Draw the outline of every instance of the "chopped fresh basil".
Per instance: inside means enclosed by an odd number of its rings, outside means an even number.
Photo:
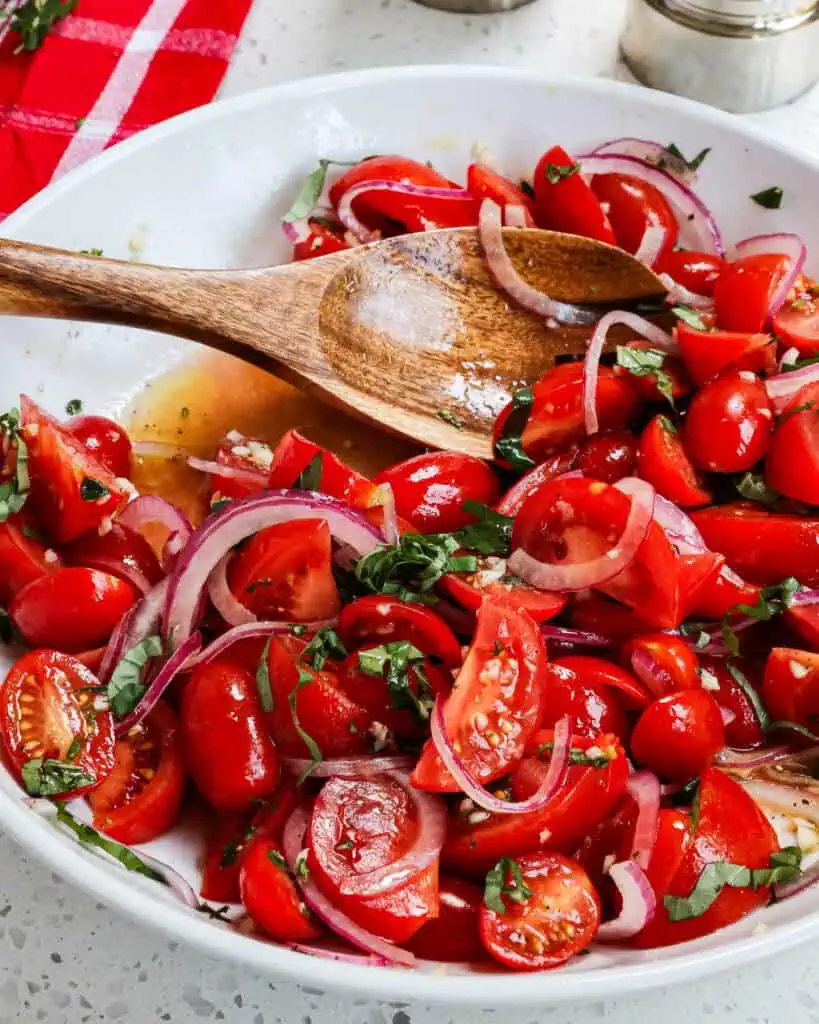
[[[256,682],[262,711],[266,713],[273,711],[275,704],[272,691],[271,684],[268,659],[273,636],[270,636],[266,642],[256,672]]]
[[[299,475],[293,485],[293,488],[316,492],[320,489],[323,465],[322,458],[322,453],[318,452],[312,459],[307,466]]]
[[[669,433],[675,434],[679,432],[674,422],[664,415],[659,415],[657,419],[662,429]]]
[[[658,391],[669,403],[676,410],[673,393],[673,381],[670,375],[663,369],[667,353],[661,350],[655,349],[644,350],[625,346],[617,346],[616,353],[616,359],[617,365],[627,370],[636,377],[653,377]]]
[[[511,553],[511,541],[513,518],[500,514],[487,505],[469,499],[462,504],[462,511],[477,517],[478,522],[465,526],[454,535],[462,548],[485,555],[495,555],[506,557]]]
[[[815,407],[815,401],[809,401],[799,405],[785,410],[778,418],[777,425],[780,426],[794,415],[811,410]]]
[[[66,753],[66,760],[69,762],[73,762],[81,751],[83,746],[83,739],[79,736],[75,736],[72,741]]]
[[[5,522],[9,517],[21,510],[27,498],[30,486],[30,480],[28,468],[28,448],[22,437],[20,411],[13,407],[9,412],[0,416],[0,432],[16,450],[14,478],[0,485],[0,522]]]
[[[21,44],[15,52],[37,50],[42,44],[53,26],[59,21],[71,13],[77,6],[79,0],[28,0],[19,6],[12,5],[0,11],[0,21],[4,17],[10,18],[9,28],[21,37]]]
[[[51,797],[63,794],[95,784],[98,780],[76,765],[53,758],[36,758],[27,762],[20,770],[25,791],[33,796]]]
[[[87,502],[94,502],[107,497],[110,492],[108,488],[99,481],[91,477],[84,477],[80,486],[80,494],[82,499]]]
[[[689,160],[685,157],[675,143],[671,142],[666,148],[671,155],[679,160],[691,171],[696,171],[701,165],[711,151],[711,147],[707,147],[703,149],[693,158]]]
[[[290,633],[295,636],[299,637],[304,635],[307,630],[307,626],[304,624],[293,624],[290,628]]]
[[[210,514],[212,515],[217,514],[225,509],[230,504],[232,499],[226,498],[220,498],[210,504]]]
[[[114,669],[107,686],[107,692],[112,712],[116,717],[121,718],[130,713],[138,704],[145,692],[142,676],[145,667],[150,659],[162,655],[164,650],[161,636],[151,634],[126,652]]]
[[[384,679],[390,694],[393,708],[414,710],[421,719],[429,719],[434,702],[431,686],[424,670],[425,654],[408,641],[393,641],[377,647],[358,650],[358,668],[365,674]],[[418,694],[412,690],[410,675],[410,666],[418,689]]]
[[[306,851],[302,851],[296,859],[295,864],[295,873],[297,877],[303,880],[308,879],[310,873],[307,864]]]
[[[533,893],[525,884],[519,864],[513,859],[509,857],[502,857],[486,875],[484,891],[484,903],[489,909],[504,915],[508,911],[503,899],[504,896],[516,903],[524,903],[532,897]],[[511,876],[511,880],[507,882],[507,876]]]
[[[802,359],[798,359],[792,363],[783,363],[781,367],[781,372],[788,372],[818,363],[819,363],[819,356],[813,356],[813,357]]]
[[[370,592],[397,595],[401,600],[434,603],[437,599],[432,591],[442,576],[451,572],[476,572],[478,564],[475,556],[454,556],[460,545],[454,534],[425,535],[408,532],[401,535],[396,545],[380,547],[357,561],[354,572],[356,580]]]
[[[510,413],[505,422],[500,435],[495,444],[495,451],[497,455],[505,460],[513,470],[527,471],[537,464],[524,450],[522,446],[522,434],[528,420],[533,402],[533,391],[531,387],[526,387],[516,391],[513,395]]]
[[[768,731],[770,727],[770,717],[756,690],[736,664],[729,659],[725,662],[727,670],[746,696],[753,709],[763,731]]]
[[[768,722],[767,731],[774,732],[781,730],[792,731],[815,743],[819,741],[819,735],[802,724],[786,720],[772,720]]]
[[[66,414],[72,416],[79,414],[82,410],[83,406],[82,400],[76,398],[68,401],[65,408]]]
[[[700,810],[701,790],[699,784],[699,780],[695,780],[696,786],[692,796],[690,812],[691,814],[691,823],[690,828],[691,832],[695,832],[699,824],[700,814]]]
[[[311,762],[298,777],[299,786],[312,774],[323,759],[323,754],[317,743],[302,727],[299,718],[296,705],[296,697],[299,690],[313,682],[314,677],[313,673],[298,665],[299,677],[298,681],[290,693],[288,699],[293,723],[297,733],[308,749],[311,758]]]
[[[782,204],[784,194],[783,189],[779,186],[773,186],[751,195],[750,199],[763,208],[771,210],[779,210]]]
[[[346,840],[337,844],[334,848],[338,851],[342,851],[354,848],[354,844],[352,840]]]
[[[455,414],[448,410],[444,409],[440,409],[435,413],[438,418],[459,430],[463,429],[465,425],[464,421],[460,420]]]
[[[322,671],[328,659],[341,660],[347,656],[348,652],[337,631],[329,626],[319,630],[306,646],[301,656],[301,660],[307,664],[315,671]]]
[[[103,256],[103,249],[94,247],[86,250],[80,250],[81,254],[99,257]]]
[[[736,655],[739,651],[739,641],[731,625],[732,616],[737,613],[749,616],[759,621],[768,621],[785,610],[789,606],[791,597],[802,588],[800,582],[793,577],[788,577],[780,583],[766,586],[761,589],[759,598],[754,605],[740,604],[734,606],[723,616],[722,633],[725,644],[731,654]]]
[[[82,844],[102,850],[129,870],[167,885],[167,880],[158,872],[149,866],[129,848],[102,835],[90,826],[80,821],[60,802],[55,803],[58,820],[70,829]]]
[[[269,849],[267,852],[267,856],[270,862],[276,867],[289,873],[289,868],[284,858],[281,853],[274,849]]]
[[[579,748],[570,748],[570,754],[569,763],[574,766],[578,766],[593,767],[599,769],[608,767],[612,759],[601,752],[600,757],[589,757],[587,751]],[[537,754],[540,759],[544,760],[543,754],[552,752],[554,746],[553,742],[545,742],[537,746]]]
[[[696,310],[688,306],[682,305],[674,305],[671,311],[678,319],[694,329],[702,331],[709,331],[710,329],[703,319],[702,315]]]
[[[321,159],[317,168],[306,176],[296,199],[288,211],[283,215],[282,220],[287,223],[301,220],[307,217],[316,205],[324,190],[328,168],[332,165],[354,166],[355,163],[325,159]]]
[[[247,842],[254,834],[256,830],[256,826],[251,823],[245,828],[241,834],[231,839],[223,848],[220,864],[221,867],[229,867],[237,863],[239,854]]]
[[[206,914],[212,920],[217,920],[224,923],[230,923],[231,919],[229,915],[230,909],[229,905],[225,904],[220,907],[214,907],[204,901],[195,908],[198,912]]]
[[[744,474],[741,479],[735,482],[735,486],[738,493],[747,500],[754,501],[764,505],[770,505],[779,500],[780,495],[768,486],[763,475],[748,471]]]
[[[556,184],[563,180],[576,174],[580,171],[580,165],[575,163],[568,165],[551,163],[547,163],[544,169],[544,173],[547,180],[550,184]]]

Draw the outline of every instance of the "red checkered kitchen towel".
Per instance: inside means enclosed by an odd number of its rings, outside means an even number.
[[[54,24],[39,49],[32,52],[19,51],[21,36],[9,29],[10,18],[0,19],[0,220],[49,183],[111,145],[144,128],[211,100],[225,73],[252,0],[80,0],[76,10]],[[0,10],[23,6],[23,0],[7,6],[0,0]]]

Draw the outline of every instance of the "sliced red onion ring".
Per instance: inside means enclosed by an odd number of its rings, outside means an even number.
[[[730,725],[735,720],[736,716],[735,712],[719,704],[719,709],[722,720],[724,726]]]
[[[653,267],[664,245],[667,235],[666,229],[659,224],[649,224],[646,229],[634,257],[649,267]]]
[[[656,699],[671,693],[674,689],[674,682],[669,673],[658,664],[648,651],[638,648],[631,655],[631,666],[635,674],[648,689]]]
[[[298,861],[301,854],[309,818],[306,808],[299,806],[292,813],[285,826],[282,843],[284,855],[308,906],[332,932],[352,945],[387,961],[409,967],[416,966],[417,960],[413,954],[365,930],[336,908],[321,892],[309,876],[305,877],[298,871]]]
[[[479,235],[490,275],[497,286],[524,309],[536,315],[568,325],[591,325],[599,319],[601,313],[591,307],[561,302],[554,299],[528,284],[516,270],[509,256],[504,243],[501,219],[501,208],[491,200],[487,199],[481,204],[479,218]]]
[[[529,221],[527,211],[524,206],[516,204],[507,204],[503,210],[505,226],[522,228],[529,226]]]
[[[638,814],[632,846],[631,860],[638,864],[643,870],[647,870],[656,840],[658,826],[661,789],[659,780],[652,772],[640,771],[630,776],[627,782],[627,790],[638,805]]]
[[[807,256],[807,248],[800,236],[790,233],[776,233],[751,237],[738,242],[735,247],[735,258],[743,258],[754,255],[781,254],[789,258],[790,266],[772,297],[768,310],[768,318],[773,317],[783,304],[803,269]]]
[[[186,461],[189,466],[194,469],[209,475],[232,480],[242,485],[256,489],[264,489],[267,485],[268,478],[266,473],[240,467],[225,465],[216,461],[206,460],[193,456],[189,456]]]
[[[632,157],[661,168],[685,186],[693,186],[698,173],[691,169],[685,161],[658,142],[628,137],[624,137],[608,141],[595,148],[591,154],[595,156],[612,155]]]
[[[676,547],[680,554],[701,554],[709,551],[702,535],[691,518],[682,510],[660,494],[656,494],[654,506],[654,517],[656,522],[664,531],[668,539]]]
[[[600,925],[595,939],[601,941],[618,941],[630,938],[638,934],[653,918],[656,908],[656,898],[653,889],[640,865],[630,860],[613,864],[608,873],[620,893],[622,904],[622,909],[617,917]]]
[[[200,900],[190,883],[173,867],[140,849],[134,852],[146,865],[162,877],[170,890],[184,905],[196,910],[201,904]]]
[[[819,861],[806,869],[790,882],[775,884],[773,888],[774,894],[777,900],[785,899],[795,895],[803,891],[813,885],[819,878]]]
[[[353,203],[360,195],[381,191],[393,192],[407,196],[452,200],[461,200],[470,204],[475,202],[474,196],[465,188],[423,186],[405,182],[383,180],[361,181],[353,186],[344,193],[338,202],[337,213],[339,219],[347,230],[360,242],[367,243],[379,240],[382,234],[378,231],[370,230],[360,222],[353,209]]]
[[[298,220],[291,221],[283,220],[281,224],[282,231],[288,241],[294,246],[305,242],[309,239],[311,233],[309,223],[309,217],[305,217]]]
[[[808,589],[795,592],[790,598],[788,603],[788,607],[794,607],[807,606],[819,603],[819,589]]]
[[[279,622],[259,620],[234,627],[220,636],[198,654],[190,659],[186,666],[186,671],[191,670],[199,665],[209,663],[219,657],[234,644],[243,640],[265,638],[277,635],[291,635],[295,624],[291,622]],[[313,633],[327,627],[331,627],[337,624],[337,617],[298,624],[304,626],[308,632]],[[305,766],[310,762],[304,761]]]
[[[592,632],[578,630],[568,627],[557,626],[547,623],[540,626],[541,633],[546,639],[585,646],[607,648],[619,646],[618,642],[611,637]]]
[[[382,507],[383,509],[383,531],[385,543],[389,546],[393,546],[398,544],[400,536],[399,532],[395,500],[393,489],[391,485],[388,483],[380,485],[380,489],[383,495]]]
[[[302,519],[325,519],[336,542],[349,546],[359,558],[376,549],[382,542],[382,533],[357,512],[336,499],[311,492],[276,490],[253,495],[233,501],[207,519],[193,535],[181,554],[171,576],[163,625],[164,636],[178,644],[184,641],[194,628],[202,590],[215,567],[232,549],[247,537],[278,523]]]
[[[194,633],[185,640],[167,659],[148,686],[140,701],[130,714],[116,724],[116,736],[126,735],[130,729],[139,724],[150,712],[181,670],[184,670],[188,659],[196,655],[201,648],[202,640],[200,634]]]
[[[347,951],[308,945],[300,943],[289,942],[285,943],[286,947],[300,953],[319,958],[356,965],[381,967],[388,965],[390,961],[380,955],[357,953]]]
[[[111,554],[111,555],[101,552],[93,555],[84,557],[82,564],[89,569],[100,570],[113,576],[125,579],[135,587],[143,597],[151,590],[153,585],[137,565],[136,561]]]
[[[796,753],[795,749],[787,745],[780,745],[766,749],[748,750],[739,750],[726,747],[715,756],[715,764],[719,767],[729,769],[749,769],[780,761],[792,756]]]
[[[683,304],[704,312],[712,312],[714,307],[714,301],[712,297],[698,294],[686,288],[674,280],[668,274],[660,273],[659,277],[668,290],[666,297],[666,302],[671,305]]]
[[[163,555],[163,564],[167,570],[177,555],[188,541],[193,531],[190,522],[181,510],[171,503],[156,495],[140,495],[124,508],[118,519],[121,525],[139,532],[147,525],[158,523],[167,528],[169,534],[164,546]]]
[[[481,808],[495,814],[525,814],[543,810],[560,790],[565,780],[570,765],[571,723],[569,716],[565,716],[556,723],[554,729],[554,744],[548,770],[538,790],[526,800],[513,802],[496,797],[485,789],[481,783],[468,769],[447,732],[445,716],[446,699],[438,695],[431,719],[431,737],[434,745],[443,762],[462,792]]]
[[[239,601],[230,589],[227,579],[227,568],[235,554],[231,551],[218,562],[209,576],[207,582],[208,595],[217,612],[232,627],[258,622],[258,618],[253,612]]]
[[[150,591],[140,602],[135,605],[122,617],[111,635],[100,665],[98,676],[101,682],[107,683],[114,669],[125,653],[149,635],[159,632],[162,615],[166,600],[169,582],[167,577]]]
[[[600,360],[603,352],[608,331],[616,325],[622,324],[644,337],[665,352],[678,352],[678,346],[672,336],[644,318],[626,311],[613,311],[601,317],[589,341],[583,367],[583,404],[586,434],[596,434],[599,428],[596,403]]]
[[[380,756],[371,755],[367,756],[325,759],[313,768],[310,774],[312,778],[330,778],[339,777],[346,778],[396,772],[403,772],[411,770],[414,764],[413,759],[406,755],[388,755]],[[311,760],[286,756],[281,760],[291,773],[301,776],[302,772],[314,764]],[[412,791],[413,799],[416,791]]]
[[[808,365],[796,370],[771,376],[765,382],[766,391],[777,413],[781,412],[790,401],[802,388],[819,380],[819,363]]]
[[[635,157],[612,154],[597,155],[591,154],[578,159],[583,175],[609,174],[615,173],[637,178],[657,188],[676,209],[685,225],[697,240],[696,249],[721,256],[725,255],[722,238],[713,215],[691,189],[657,166]]]
[[[602,583],[617,575],[630,565],[636,556],[647,535],[653,519],[654,489],[645,481],[633,478],[630,509],[622,535],[613,548],[596,558],[583,562],[563,564],[540,562],[522,548],[515,549],[508,562],[508,571],[538,589],[560,592],[584,590]]]

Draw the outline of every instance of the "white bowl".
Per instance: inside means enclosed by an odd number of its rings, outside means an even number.
[[[814,209],[819,177],[815,163],[772,142],[733,117],[677,98],[610,81],[551,80],[526,71],[481,67],[416,67],[373,70],[296,82],[202,108],[136,136],[57,182],[4,222],[6,235],[76,249],[102,247],[108,255],[126,256],[135,243],[145,261],[205,267],[272,264],[288,257],[278,224],[300,178],[322,157],[349,159],[370,153],[399,152],[427,160],[454,178],[462,177],[472,144],[480,139],[512,177],[530,172],[538,155],[552,143],[580,153],[606,138],[634,136],[675,143],[688,155],[713,147],[701,170],[699,193],[714,210],[728,241],[768,231],[796,230],[819,252],[819,224]],[[601,998],[698,977],[753,960],[819,935],[819,887],[703,939],[656,952],[599,949],[559,970],[517,976],[433,968],[412,971],[359,967],[311,958],[237,934],[177,904],[166,890],[82,850],[25,806],[16,784],[4,770],[0,774],[0,813],[4,827],[52,868],[111,905],[213,955],[324,988],[362,992],[370,996],[493,1006]],[[7,409],[24,389],[58,415],[70,398],[82,397],[86,409],[116,414],[126,408],[145,382],[181,360],[190,346],[162,336],[106,327],[0,319],[0,346],[4,361],[0,405]],[[150,849],[197,882],[197,846],[181,826]],[[751,202],[748,195],[775,184],[784,188],[783,210],[770,213]]]

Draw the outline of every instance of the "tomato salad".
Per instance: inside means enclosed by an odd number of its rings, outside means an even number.
[[[816,880],[819,839],[819,456],[819,287],[804,274],[805,248],[793,234],[748,238],[726,253],[716,222],[694,193],[698,163],[655,143],[620,138],[579,159],[550,148],[525,184],[473,163],[461,188],[428,165],[398,156],[370,157],[338,173],[323,204],[329,161],[310,175],[283,225],[300,260],[396,233],[477,224],[492,276],[513,300],[550,319],[590,327],[586,357],[561,363],[512,397],[495,424],[493,464],[456,451],[421,453],[369,479],[292,429],[274,445],[231,431],[211,460],[188,458],[210,480],[210,507],[197,527],[161,495],[137,495],[129,482],[130,441],[121,427],[98,417],[54,418],[28,397],[1,419],[0,594],[7,636],[27,646],[3,682],[0,721],[6,763],[33,804],[85,844],[170,887],[186,903],[303,953],[374,965],[451,961],[533,970],[555,967],[601,942],[656,948],[706,935]],[[571,306],[534,291],[513,269],[503,247],[503,224],[576,232],[627,249],[664,276],[669,301],[653,315]],[[166,832],[192,798],[208,809],[200,891],[139,847]],[[782,193],[770,188],[754,200],[777,206]],[[613,326],[623,341],[606,347]]]

